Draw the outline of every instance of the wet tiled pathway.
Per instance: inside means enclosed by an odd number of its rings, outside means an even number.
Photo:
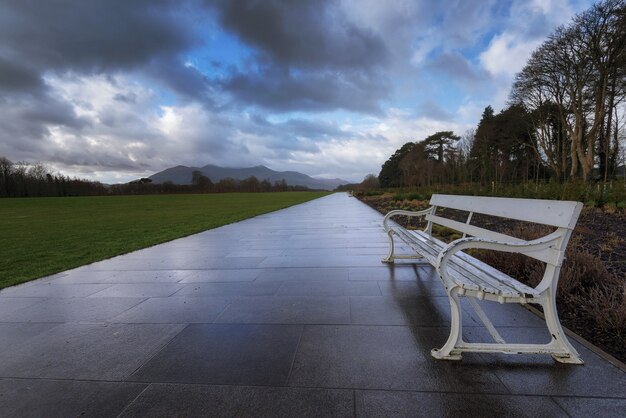
[[[583,367],[555,364],[549,356],[465,355],[461,363],[436,361],[429,354],[431,348],[441,346],[449,333],[449,304],[430,267],[406,264],[389,267],[380,263],[388,248],[380,214],[345,194],[334,194],[321,199],[0,291],[0,416],[189,416],[414,416],[581,416],[622,416],[626,410],[626,374],[575,342],[586,363]],[[521,307],[483,304],[507,340],[548,339],[542,321]],[[467,340],[486,340],[486,334],[470,311],[466,310]]]

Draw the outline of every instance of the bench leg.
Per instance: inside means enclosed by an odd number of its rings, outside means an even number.
[[[451,328],[449,338],[442,348],[438,349],[432,349],[431,354],[435,359],[456,360],[462,360],[461,352],[455,348],[463,344],[462,335],[462,311],[459,298],[458,287],[455,287],[448,291],[451,310]]]
[[[543,304],[545,320],[553,340],[563,351],[563,353],[553,353],[552,355],[553,359],[561,363],[578,364],[583,364],[584,362],[577,351],[568,340],[560,323],[556,306],[556,299],[553,295],[549,295],[548,300]]]
[[[385,258],[381,261],[384,263],[394,264],[394,248],[393,231],[389,230],[387,233],[390,245],[389,252],[386,258]]]

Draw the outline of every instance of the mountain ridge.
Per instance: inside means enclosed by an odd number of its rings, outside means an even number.
[[[237,180],[243,180],[252,176],[256,177],[259,181],[268,180],[273,183],[284,179],[287,184],[291,186],[302,186],[314,189],[332,190],[342,184],[350,183],[347,181],[339,178],[331,179],[317,178],[295,171],[276,171],[262,165],[238,168],[224,167],[208,164],[202,167],[192,167],[181,165],[174,166],[161,171],[149,176],[153,183],[160,183],[171,182],[174,184],[191,184],[193,171],[199,171],[213,182],[216,183],[225,178],[231,178]]]

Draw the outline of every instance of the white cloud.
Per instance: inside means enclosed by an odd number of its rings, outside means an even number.
[[[109,75],[79,76],[75,74],[66,74],[62,76],[47,76],[46,81],[52,96],[69,105],[84,123],[79,126],[70,126],[63,124],[48,124],[47,133],[41,140],[37,150],[38,160],[46,161],[56,169],[68,174],[107,182],[133,179],[139,176],[144,176],[172,165],[184,163],[218,162],[222,155],[234,150],[227,150],[229,144],[226,137],[222,137],[229,122],[215,117],[197,103],[167,106],[160,105],[160,99],[154,91],[126,77]],[[19,150],[9,149],[7,155],[19,155]]]
[[[483,67],[495,76],[503,75],[511,77],[523,68],[533,51],[543,42],[539,39],[527,40],[509,32],[505,32],[494,37],[485,51],[480,54],[480,61]]]
[[[522,69],[533,50],[537,48],[558,25],[569,22],[575,13],[579,12],[591,6],[593,2],[589,0],[584,0],[573,2],[566,0],[517,0],[512,3],[509,11],[509,15],[503,29],[496,33],[490,41],[488,46],[479,56],[480,61],[484,68],[494,75],[503,75],[509,77]]]
[[[366,120],[352,126],[353,137],[342,141],[332,141],[328,143],[320,144],[320,155],[309,155],[298,153],[294,156],[312,166],[319,165],[320,157],[324,162],[325,172],[320,174],[330,177],[343,177],[351,181],[361,181],[365,175],[369,173],[378,174],[381,166],[390,156],[397,149],[407,142],[420,141],[439,131],[452,130],[459,134],[465,131],[470,126],[452,122],[445,122],[423,117],[415,117],[409,109],[390,108],[385,117],[374,120]]]

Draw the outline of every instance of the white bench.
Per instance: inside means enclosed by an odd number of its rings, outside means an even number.
[[[567,244],[582,208],[582,202],[442,195],[433,195],[428,209],[419,211],[392,210],[385,216],[383,224],[390,241],[390,252],[383,262],[392,263],[397,259],[423,259],[435,267],[449,298],[451,309],[451,331],[448,339],[442,348],[430,351],[436,359],[460,360],[462,352],[539,353],[550,353],[555,360],[564,363],[583,364],[582,359],[566,337],[559,321],[556,306],[556,294],[560,270]],[[543,307],[546,323],[552,337],[548,344],[510,344],[505,342],[479,305],[476,299],[506,303],[536,303]],[[520,253],[546,263],[545,272],[541,281],[535,288],[526,285],[471,256],[461,251],[470,248],[495,250],[512,253]],[[470,224],[475,213],[547,225],[557,228],[551,233],[538,239],[527,241]],[[478,316],[494,339],[496,343],[467,343],[462,338],[462,314],[459,297],[466,296]],[[423,231],[408,230],[391,221],[391,217],[399,215],[424,217],[427,224]],[[448,244],[432,236],[433,223],[461,232],[463,237]],[[437,214],[438,207],[470,212],[465,223],[446,218]],[[417,254],[397,255],[394,251],[394,236],[402,240]]]

